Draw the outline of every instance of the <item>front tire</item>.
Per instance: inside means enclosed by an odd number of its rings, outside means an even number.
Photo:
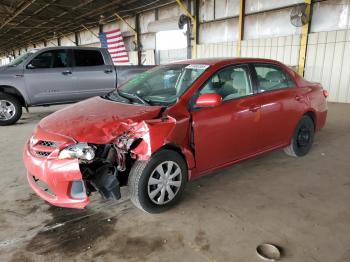
[[[148,213],[159,213],[167,210],[176,204],[179,200],[187,181],[187,166],[183,157],[176,152],[171,150],[162,150],[151,157],[150,161],[136,161],[131,169],[128,182],[130,197],[133,204],[140,209]]]
[[[304,115],[299,122],[294,132],[290,145],[284,149],[285,153],[288,155],[295,157],[300,157],[306,155],[310,150],[312,146],[314,137],[315,129],[313,120],[308,116]]]
[[[20,118],[22,114],[22,107],[19,101],[16,97],[13,96],[8,94],[0,93],[0,126],[12,125],[13,124],[17,122]]]

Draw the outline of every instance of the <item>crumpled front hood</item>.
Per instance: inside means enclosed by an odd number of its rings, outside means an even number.
[[[104,144],[109,143],[113,139],[120,135],[127,130],[129,125],[145,120],[155,119],[159,114],[162,107],[158,106],[148,106],[127,104],[110,101],[99,97],[95,97],[67,107],[52,114],[42,120],[39,124],[40,127],[46,131],[52,133],[70,137],[80,142],[84,142],[100,144]]]

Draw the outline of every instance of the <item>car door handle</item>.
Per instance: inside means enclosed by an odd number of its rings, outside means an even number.
[[[262,107],[259,105],[253,105],[249,107],[249,110],[252,112],[256,112]]]
[[[107,69],[103,71],[105,72],[104,73],[108,74],[113,72],[113,70],[111,69]]]
[[[72,74],[72,72],[68,70],[67,71],[63,71],[62,74],[64,75],[68,75]]]

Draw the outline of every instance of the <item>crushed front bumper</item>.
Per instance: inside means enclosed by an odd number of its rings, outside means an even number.
[[[29,146],[29,142],[25,146],[23,157],[27,172],[27,178],[30,185],[35,192],[43,199],[53,205],[68,208],[83,208],[89,204],[90,200],[86,193],[85,185],[80,171],[78,159],[70,159],[60,160],[56,158],[34,156],[31,152]],[[78,196],[80,198],[72,197],[74,196]]]

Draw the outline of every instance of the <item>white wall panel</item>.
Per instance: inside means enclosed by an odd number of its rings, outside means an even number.
[[[200,1],[199,16],[199,21],[201,22],[210,21],[214,20],[214,0],[202,0]]]
[[[219,19],[223,18],[228,17],[238,16],[239,14],[240,0],[227,0],[223,1],[216,1],[215,4],[215,19]]]
[[[300,46],[300,35],[295,35],[291,36],[286,36],[270,38],[252,39],[242,41],[242,48],[241,46],[242,57],[252,57],[265,58],[277,60],[282,62],[290,66],[296,66],[298,63],[299,52]]]
[[[173,5],[169,5],[159,8],[158,11],[158,18],[159,20],[177,16],[178,17],[183,13],[178,4],[171,4]]]
[[[171,17],[164,19],[162,19],[148,23],[147,31],[150,32],[154,33],[164,31],[175,30],[179,30],[178,24],[179,18],[178,16],[174,16],[176,17]]]
[[[140,29],[141,33],[148,33],[148,27],[149,23],[155,21],[155,11],[153,10],[148,12],[142,13],[140,15]]]
[[[129,53],[128,51],[129,63],[129,64],[133,65],[137,65],[138,63],[138,55],[137,51],[130,51]]]
[[[230,19],[205,23],[200,25],[200,37],[199,41],[201,44],[210,43],[216,43],[233,41],[237,40],[238,30],[238,18],[232,18]]]
[[[283,7],[286,6],[290,6],[295,4],[302,3],[305,1],[303,0],[256,0],[246,0],[245,9],[246,14],[254,13],[264,11],[270,10]]]
[[[153,50],[146,50],[142,52],[141,61],[142,64],[145,65],[155,65],[155,51]]]
[[[305,73],[305,78],[311,81],[320,82],[329,92],[329,101],[336,102],[343,102],[350,103],[350,59],[349,61],[350,53],[350,30],[339,30],[341,31],[322,32],[310,34],[307,50]]]
[[[197,57],[200,58],[223,57],[232,57],[236,56],[237,48],[236,50],[237,44],[237,42],[226,42],[222,43],[202,44],[197,46]]]
[[[86,47],[101,47],[101,43],[99,42],[95,42],[97,43],[93,43],[81,45],[81,46]]]
[[[69,34],[63,37],[61,37],[61,46],[76,46],[75,42],[74,44],[75,40],[75,35],[73,34]]]
[[[284,36],[289,35],[300,34],[302,28],[293,26],[290,22],[290,14],[291,8],[287,8],[285,9],[268,12],[250,15],[245,17],[245,21],[244,36],[245,39],[254,39],[267,37]]]
[[[99,33],[99,29],[100,28],[96,27],[88,30],[86,30],[79,32],[79,37],[80,41],[79,45],[87,45],[91,44],[98,43],[100,42],[98,37],[97,37]]]
[[[187,48],[183,48],[179,49],[161,50],[159,52],[159,56],[160,64],[165,64],[176,61],[183,60],[187,59]]]
[[[311,25],[311,32],[316,32],[336,30],[346,29],[350,29],[350,0],[327,0],[329,1],[318,2],[313,4],[313,15]]]
[[[141,41],[143,50],[147,50],[152,49],[153,51],[156,47],[156,39],[155,34],[151,33],[147,34],[145,34],[141,35]]]

